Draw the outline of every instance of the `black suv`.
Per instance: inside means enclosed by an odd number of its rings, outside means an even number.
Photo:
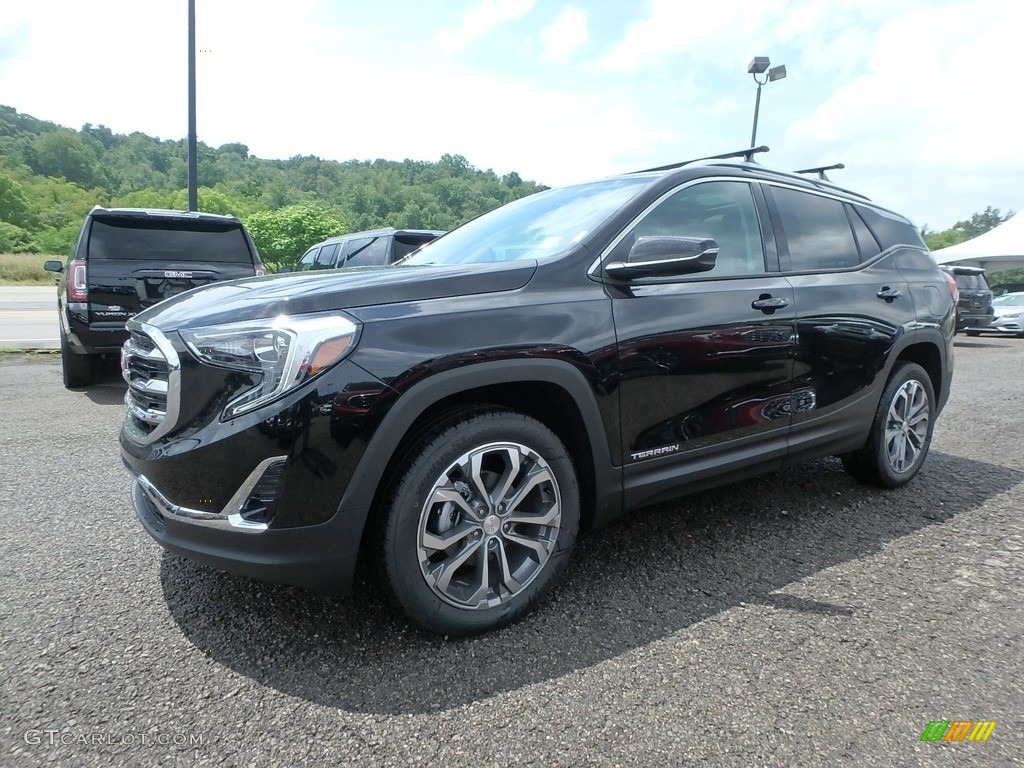
[[[956,283],[959,296],[956,309],[956,332],[964,331],[971,336],[979,335],[979,330],[989,327],[994,319],[994,310],[992,304],[993,295],[984,276],[985,269],[975,267],[955,266],[947,266],[942,268],[952,276]]]
[[[124,323],[142,310],[166,298],[211,282],[264,274],[263,264],[242,221],[232,216],[163,210],[95,208],[88,214],[79,235],[72,259],[66,269],[61,261],[46,261],[45,269],[61,274],[58,304],[61,329],[61,348],[64,386],[83,387],[93,382],[96,356],[110,353],[119,354],[128,334]]]
[[[293,269],[284,271],[307,271],[359,266],[379,266],[399,261],[424,245],[443,235],[444,231],[428,230],[410,230],[381,229],[346,234],[318,243],[307,250]]]
[[[754,162],[719,160],[631,174],[539,193],[491,211],[442,237],[397,265],[236,281],[177,296],[132,319],[123,358],[130,396],[120,439],[124,461],[134,476],[133,502],[144,529],[167,549],[223,570],[324,591],[349,591],[358,555],[368,558],[392,600],[420,625],[443,634],[470,634],[507,624],[530,610],[565,570],[577,535],[631,509],[822,456],[837,455],[859,481],[893,489],[912,480],[926,458],[934,425],[950,391],[955,308],[949,285],[910,221],[829,183],[765,169]]]

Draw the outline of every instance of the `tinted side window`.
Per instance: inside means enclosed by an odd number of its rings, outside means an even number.
[[[354,244],[345,263],[345,267],[352,266],[384,265],[387,260],[387,253],[390,237],[386,236],[381,236],[376,238],[366,240],[364,245],[358,247]]]
[[[330,269],[336,267],[335,258],[340,244],[335,243],[322,246],[316,258],[313,268],[318,270],[323,269]]]
[[[883,250],[894,246],[903,244],[919,247],[926,247],[918,230],[907,221],[889,212],[864,206],[857,206],[858,211],[881,245]]]
[[[772,194],[777,204],[784,241],[788,245],[789,257],[788,264],[784,264],[785,269],[799,271],[846,268],[858,265],[860,260],[856,242],[843,203],[839,201],[795,190],[773,187]]]
[[[718,243],[719,253],[713,271],[700,273],[700,277],[757,274],[765,272],[763,248],[760,227],[749,183],[742,182],[716,181],[697,184],[683,189],[667,198],[642,218],[616,247],[613,253],[613,259],[625,260],[631,247],[640,236],[675,236],[712,238]]]
[[[848,207],[849,218],[853,225],[855,235],[860,251],[861,260],[865,261],[870,259],[877,255],[881,252],[881,248],[877,240],[871,232],[855,208]]]
[[[313,247],[304,254],[296,266],[294,271],[307,271],[313,268],[313,266],[319,247]]]
[[[433,236],[421,235],[412,236],[407,235],[403,236],[394,236],[394,251],[393,260],[397,261],[404,258],[425,244],[435,239]]]

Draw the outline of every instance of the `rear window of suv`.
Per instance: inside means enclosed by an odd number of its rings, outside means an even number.
[[[242,229],[236,224],[196,221],[123,221],[94,219],[89,234],[88,259],[116,259],[188,262],[252,263],[253,259]]]
[[[983,291],[988,289],[986,282],[981,274],[955,274],[955,278],[958,288],[962,290]]]

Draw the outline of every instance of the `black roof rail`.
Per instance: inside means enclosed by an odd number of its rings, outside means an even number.
[[[798,174],[812,174],[817,173],[819,180],[830,181],[825,173],[826,171],[840,169],[844,169],[845,166],[842,162],[830,165],[810,168],[794,171]]]
[[[765,145],[757,146],[737,151],[715,155],[696,158],[676,163],[653,168],[649,168],[631,172],[632,173],[641,173],[663,171],[679,168],[692,163],[707,160],[713,160],[728,159],[742,157],[747,162],[755,162],[752,155],[769,151],[769,147]]]

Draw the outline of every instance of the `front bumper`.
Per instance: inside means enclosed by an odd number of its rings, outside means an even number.
[[[135,479],[132,495],[136,513],[148,533],[166,549],[212,567],[271,582],[295,585],[319,592],[346,593],[349,589],[371,500],[343,502],[366,447],[390,401],[390,390],[348,360],[280,401],[227,422],[220,420],[221,401],[204,393],[221,391],[203,377],[231,375],[199,368],[195,362],[182,359],[182,380],[190,384],[180,409],[167,409],[170,426],[154,439],[139,439],[131,428],[129,410],[121,434],[122,460]]]
[[[229,528],[172,514],[153,500],[143,481],[137,478],[132,490],[132,498],[136,513],[145,530],[165,549],[210,567],[265,581],[292,585],[327,594],[347,594],[350,590],[358,547],[339,547],[337,543],[359,538],[362,524],[359,519],[359,531],[349,530],[355,517],[338,515],[321,525],[290,529],[268,529],[245,535]]]
[[[990,325],[975,329],[983,332],[1000,333],[1020,334],[1024,333],[1024,316],[1011,317],[1003,317],[997,316]]]

